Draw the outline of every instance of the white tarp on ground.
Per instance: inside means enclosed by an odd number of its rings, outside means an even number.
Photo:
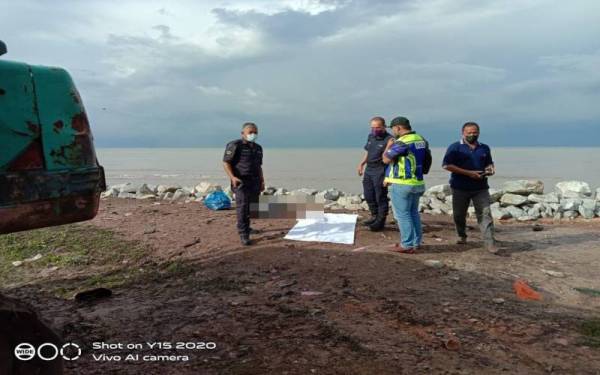
[[[284,239],[304,241],[327,242],[345,244],[354,244],[356,222],[358,215],[352,214],[337,214],[325,213],[323,218],[319,219],[299,219],[297,223],[289,232]]]

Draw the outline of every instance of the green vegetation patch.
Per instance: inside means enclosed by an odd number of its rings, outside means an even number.
[[[600,297],[600,290],[588,288],[584,288],[576,287],[575,290],[583,294],[584,294],[595,297]]]
[[[124,240],[110,230],[98,228],[90,225],[75,224],[57,227],[40,229],[4,235],[0,235],[0,288],[15,283],[32,282],[37,279],[57,276],[63,278],[68,278],[70,274],[84,274],[89,271],[94,274],[87,284],[94,285],[100,284],[99,280],[115,281],[114,269],[122,269],[125,265],[138,263],[144,255],[144,248],[135,242]]]
[[[583,335],[585,340],[585,344],[589,346],[600,348],[600,319],[594,319],[583,322],[579,328],[582,335]]]

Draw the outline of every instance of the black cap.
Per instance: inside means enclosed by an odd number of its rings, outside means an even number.
[[[396,117],[391,121],[389,128],[390,127],[391,128],[395,126],[410,126],[410,122],[409,121],[406,117],[400,116]]]

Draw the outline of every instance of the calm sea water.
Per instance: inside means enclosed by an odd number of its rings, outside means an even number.
[[[108,183],[112,185],[124,182],[145,182],[153,184],[179,184],[183,186],[194,186],[201,181],[208,181],[222,184],[228,184],[221,160],[223,155],[223,148],[100,148],[97,152],[100,163],[105,167]],[[349,192],[358,193],[362,191],[361,178],[357,176],[356,167],[363,153],[360,148],[346,149],[283,149],[265,148],[263,167],[267,185],[294,189],[304,187],[322,189],[333,187]],[[500,187],[507,180],[536,178],[544,181],[547,191],[551,191],[557,182],[567,180],[580,180],[588,182],[592,188],[600,187],[600,148],[557,148],[493,148],[492,152],[497,169],[497,174],[489,180],[492,187]],[[434,165],[426,180],[428,187],[448,182],[448,173],[441,168],[441,162],[445,149],[433,148]]]

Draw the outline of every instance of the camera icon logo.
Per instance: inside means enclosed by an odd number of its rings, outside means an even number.
[[[15,348],[14,353],[16,358],[23,361],[27,361],[32,359],[34,358],[36,354],[36,350],[34,346],[28,343],[19,343]]]
[[[49,343],[43,343],[36,349],[31,343],[20,343],[15,347],[14,354],[17,359],[24,361],[28,361],[32,359],[37,355],[41,360],[48,361],[53,361],[60,355],[64,360],[71,361],[76,360],[81,356],[82,352],[81,347],[75,343],[69,342],[58,348],[55,344]]]

